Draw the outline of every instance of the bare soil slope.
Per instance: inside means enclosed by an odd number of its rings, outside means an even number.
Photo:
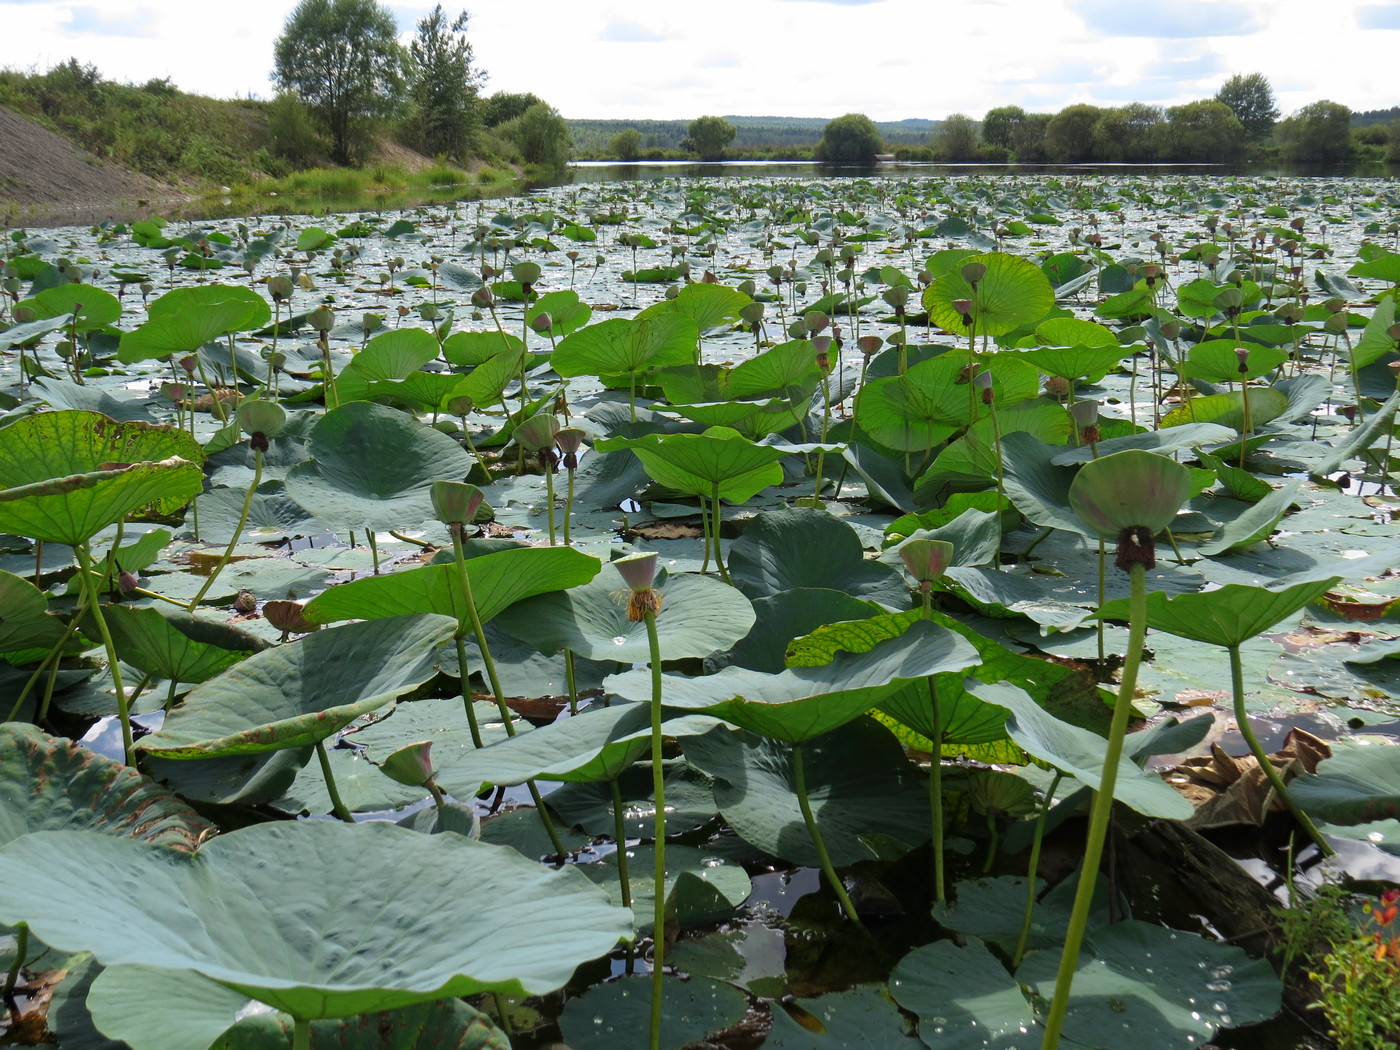
[[[152,179],[120,166],[103,161],[56,134],[5,108],[0,107],[0,202],[20,206],[26,213],[54,210],[73,211],[110,205],[120,201],[133,202],[138,199],[168,198],[176,194]]]

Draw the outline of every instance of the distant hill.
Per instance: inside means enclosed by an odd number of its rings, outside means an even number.
[[[572,119],[567,121],[578,151],[585,155],[604,151],[614,135],[628,128],[633,128],[643,135],[644,148],[677,149],[686,134],[690,120],[604,120]],[[765,147],[812,147],[816,145],[829,118],[725,115],[725,119],[735,126],[736,132],[733,148],[742,150]],[[941,123],[933,120],[910,118],[893,122],[875,122],[887,145],[924,145]]]

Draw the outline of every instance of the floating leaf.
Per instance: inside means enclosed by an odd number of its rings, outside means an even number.
[[[909,606],[908,591],[898,573],[891,566],[867,560],[855,529],[823,510],[798,508],[759,514],[744,531],[744,535],[731,546],[728,567],[735,584],[752,599],[796,588],[825,588],[844,592],[856,598],[872,601],[897,609]]]
[[[1035,1014],[1019,985],[981,941],[971,937],[961,948],[948,940],[935,941],[914,950],[898,962],[890,976],[890,989],[897,1002],[920,1018],[920,1033],[928,1045],[951,1050],[978,1050],[989,1047],[1011,1050],[1032,1038],[1028,1033],[1035,1024]]]

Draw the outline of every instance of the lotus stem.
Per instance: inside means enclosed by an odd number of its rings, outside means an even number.
[[[96,623],[107,654],[117,702],[119,718],[122,730],[124,761],[129,766],[135,766],[132,732],[129,706],[122,681],[119,660],[113,640],[100,607],[100,601],[93,578],[94,568],[88,543],[84,542],[74,547],[80,563],[83,588],[87,596],[86,603]]]
[[[661,709],[662,701],[662,661],[654,608],[647,604],[644,609],[649,651],[649,667],[651,676],[650,735],[654,806],[654,888],[652,972],[649,1039],[649,1050],[660,1050],[662,1013],[665,945],[665,804]],[[625,853],[625,838],[618,846]]]
[[[616,848],[618,875],[623,906],[631,908],[632,900],[626,843],[626,836],[623,799],[616,777],[609,780],[614,822],[614,837]]]
[[[45,656],[26,683],[4,721],[13,721],[17,719],[23,703],[40,678],[50,666],[55,666],[61,658],[63,648],[76,631],[86,609],[85,604],[76,609],[64,633]],[[51,684],[43,703],[36,713],[35,722],[42,722],[47,715],[48,699],[52,689]]]
[[[1146,566],[1140,562],[1129,565],[1129,642],[1109,731],[1100,786],[1094,794],[1081,869],[1049,1013],[1046,1019],[1041,1050],[1056,1050],[1067,1012],[1081,945],[1086,929],[1114,801],[1113,795],[1146,635],[1147,609]]]
[[[563,541],[566,546],[571,546],[571,527],[572,505],[574,500],[575,484],[575,469],[568,469],[566,500],[564,511],[563,530]]]
[[[712,492],[712,511],[710,517],[710,528],[712,535],[717,566],[724,583],[732,585],[732,581],[728,573],[724,562],[720,538],[720,530],[722,519],[721,499],[719,493],[719,482],[714,482]]]
[[[462,698],[473,744],[477,750],[484,746],[474,708],[469,681],[469,675],[464,636],[460,628],[454,636],[459,666]]]
[[[467,571],[463,540],[464,525],[458,521],[449,526],[452,536],[459,583],[490,686],[508,736],[515,736],[517,732],[496,668],[472,592],[469,575]],[[550,840],[556,856],[565,858],[567,853],[547,811],[534,780],[529,780],[527,785],[540,821]],[[464,662],[460,668],[462,674],[464,697],[468,694],[467,669]]]
[[[577,715],[578,711],[578,694],[576,678],[574,654],[572,650],[564,649],[564,657],[566,684],[569,700],[570,717]]]
[[[1056,792],[1063,774],[1057,770],[1047,792],[1036,821],[1028,867],[1026,908],[1019,936],[1012,960],[1012,972],[1018,969],[1025,952],[1031,928],[1036,900],[1036,879],[1046,820]]]
[[[15,925],[15,956],[4,982],[0,995],[6,1003],[13,1003],[13,994],[29,947],[29,928],[27,923],[21,922]]]
[[[342,821],[348,823],[355,823],[354,819],[344,804],[338,791],[330,761],[322,740],[316,740],[315,748],[326,785],[331,804],[333,814]]]
[[[263,453],[261,449],[254,448],[255,465],[254,476],[243,501],[238,522],[226,548],[197,593],[185,607],[188,611],[193,612],[212,586],[223,569],[229,561],[246,525],[253,499],[261,482],[263,467]]]
[[[1239,730],[1257,761],[1262,773],[1293,816],[1314,842],[1323,856],[1330,857],[1335,855],[1335,851],[1307,814],[1296,802],[1287,790],[1281,775],[1272,763],[1253,730],[1246,711],[1244,701],[1245,696],[1242,660],[1238,644],[1227,647],[1230,660],[1234,714]]]
[[[808,831],[818,855],[823,872],[836,895],[844,912],[857,927],[865,929],[844,885],[836,871],[813,813],[808,796],[806,783],[803,744],[794,744],[793,749],[793,768],[797,798]]]
[[[374,528],[370,525],[366,525],[365,530],[367,542],[372,556],[373,575],[378,576],[380,573],[380,560],[376,540],[376,533]]]
[[[550,547],[556,545],[556,525],[554,479],[554,470],[546,460],[543,464],[546,482],[547,498],[547,515],[549,542]],[[545,449],[541,451],[542,458],[549,456],[549,450]]]
[[[513,1035],[504,997],[500,992],[492,991],[493,999],[501,1029],[508,1042],[513,1039]]]
[[[935,685],[931,677],[926,679],[932,714],[933,750],[930,761],[929,798],[931,820],[934,900],[940,902],[946,899],[946,885],[944,840],[945,836],[941,761],[942,757],[942,736],[943,730],[940,706]]]
[[[310,1019],[299,1017],[294,1018],[292,1050],[309,1050],[310,1046],[311,1024]]]

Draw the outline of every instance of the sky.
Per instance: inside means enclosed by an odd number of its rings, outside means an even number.
[[[562,0],[468,0],[469,36],[489,91],[534,92],[571,119],[690,119],[703,114],[823,117],[861,111],[877,120],[945,117],[957,111],[977,118],[994,106],[1019,105],[1028,111],[1055,112],[1075,102],[1109,106],[1135,101],[1171,106],[1211,96],[1232,73],[1262,72],[1270,81],[1283,114],[1324,98],[1360,111],[1400,105],[1395,55],[1400,54],[1400,3],[1357,0],[1055,0]],[[107,79],[139,83],[166,76],[184,91],[221,97],[271,98],[272,47],[294,5],[293,0],[0,0],[0,67],[42,71],[71,57],[96,66]],[[432,3],[388,3],[407,42]],[[450,18],[462,7],[443,4]]]

